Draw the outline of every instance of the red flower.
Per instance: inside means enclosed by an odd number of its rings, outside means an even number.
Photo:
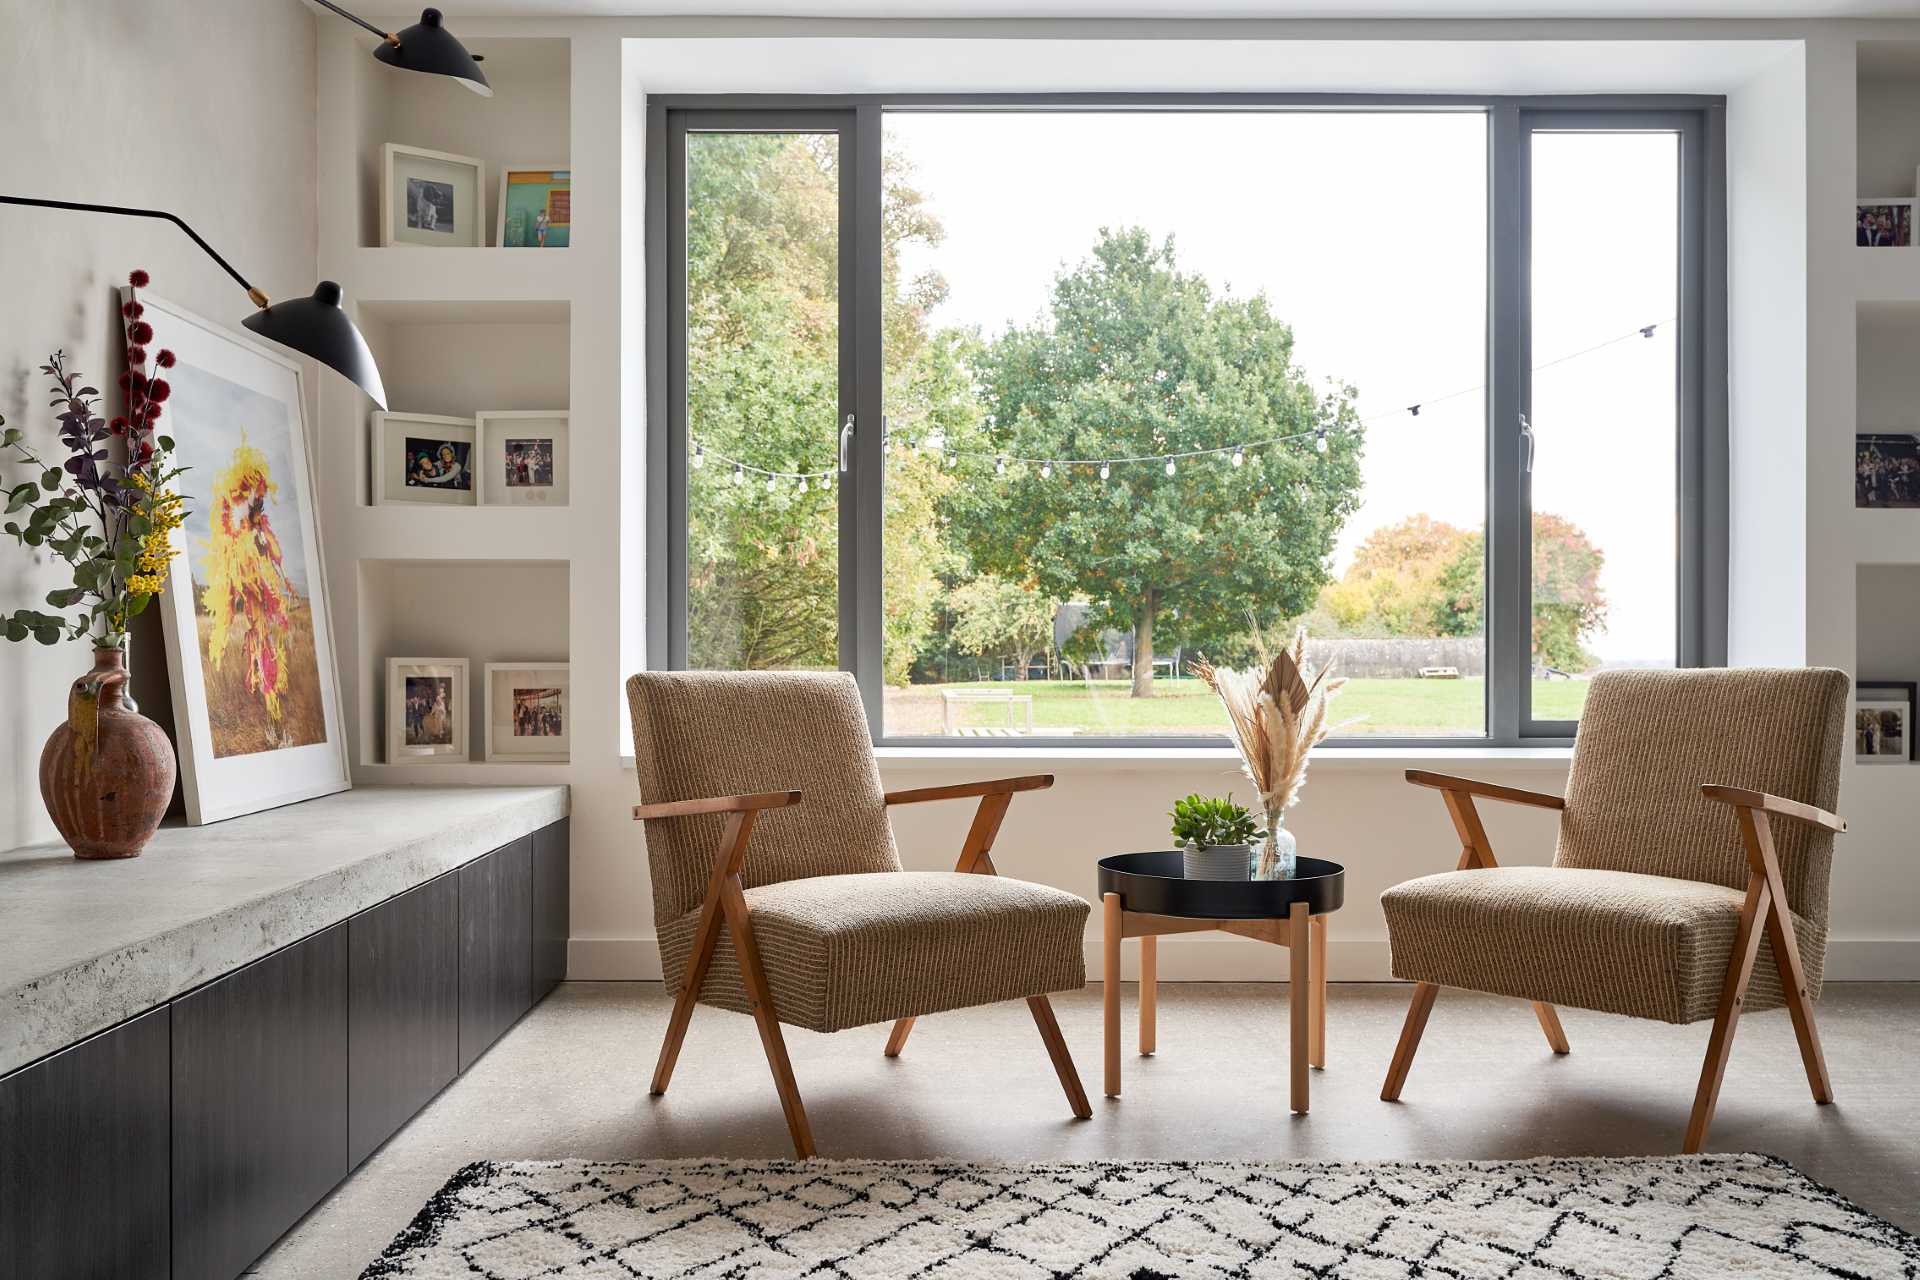
[[[164,401],[170,396],[170,384],[162,379],[155,379],[150,383],[147,394],[150,401],[156,403]]]
[[[109,430],[115,437],[122,437],[126,435],[128,430],[128,419],[123,416],[116,416],[109,422]]]
[[[127,391],[130,386],[130,373],[124,372],[117,377],[117,385],[123,391]]]
[[[129,276],[129,283],[136,288],[146,287],[150,282],[149,273],[143,269],[134,269]]]
[[[146,408],[144,418],[145,423],[149,425],[162,416],[162,408],[157,404],[149,402]]]
[[[170,349],[160,349],[155,358],[155,364],[161,368],[172,368],[176,362],[176,357]]]
[[[143,344],[151,340],[153,336],[152,326],[142,320],[136,320],[129,327],[129,336],[132,342],[139,344]]]
[[[144,395],[149,384],[145,374],[138,369],[132,369],[127,376],[131,379],[131,390]]]
[[[150,461],[154,453],[154,447],[151,442],[143,440],[138,447],[138,458],[141,463]]]
[[[145,347],[138,345],[128,347],[127,356],[129,364],[140,365],[145,363],[147,353]]]

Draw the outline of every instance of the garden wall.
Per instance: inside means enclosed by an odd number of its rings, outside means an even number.
[[[1307,648],[1308,663],[1317,668],[1331,657],[1336,663],[1336,675],[1359,678],[1416,678],[1423,667],[1456,667],[1462,677],[1482,677],[1485,673],[1485,641],[1483,637],[1406,638],[1340,638],[1309,639]]]

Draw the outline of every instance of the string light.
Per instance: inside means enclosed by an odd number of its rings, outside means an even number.
[[[1045,461],[1040,469],[1040,474],[1042,479],[1050,479],[1053,471],[1053,466],[1051,461]]]
[[[1104,460],[1100,465],[1099,470],[1099,478],[1104,482],[1108,480],[1110,475],[1110,464]]]
[[[1231,465],[1236,468],[1243,466],[1245,459],[1243,446],[1235,446],[1231,459]]]
[[[1167,476],[1172,478],[1176,473],[1176,461],[1170,454],[1165,460],[1164,471]]]
[[[1003,475],[1007,472],[1007,456],[1001,455],[996,459],[995,470],[996,474]]]
[[[1315,430],[1315,448],[1317,452],[1323,455],[1327,453],[1329,448],[1328,437],[1328,429],[1322,424]]]
[[[745,484],[745,475],[743,467],[740,463],[735,462],[732,478],[732,483],[737,486]]]
[[[696,443],[695,450],[692,460],[692,466],[697,469],[703,467],[705,459],[704,448],[702,444]]]
[[[769,472],[766,477],[765,482],[765,486],[768,492],[774,491],[776,477],[775,473]]]

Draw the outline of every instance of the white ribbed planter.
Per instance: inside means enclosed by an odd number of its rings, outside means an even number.
[[[1250,846],[1245,844],[1200,846],[1189,845],[1183,847],[1183,874],[1187,880],[1227,881],[1231,880],[1244,881],[1250,879]]]

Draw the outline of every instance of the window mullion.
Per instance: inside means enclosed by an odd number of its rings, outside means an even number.
[[[884,487],[883,183],[882,178],[883,124],[879,105],[857,107],[843,154],[851,157],[842,183],[841,422],[851,412],[856,428],[849,445],[849,472],[843,479],[841,503],[841,663],[854,673],[875,740],[883,733],[883,657],[882,546]]]
[[[1524,570],[1527,495],[1522,467],[1520,431],[1527,363],[1526,288],[1526,208],[1525,139],[1518,107],[1499,103],[1490,110],[1488,182],[1488,388],[1486,587],[1487,723],[1489,740],[1506,745],[1520,741],[1529,670],[1527,575]]]

